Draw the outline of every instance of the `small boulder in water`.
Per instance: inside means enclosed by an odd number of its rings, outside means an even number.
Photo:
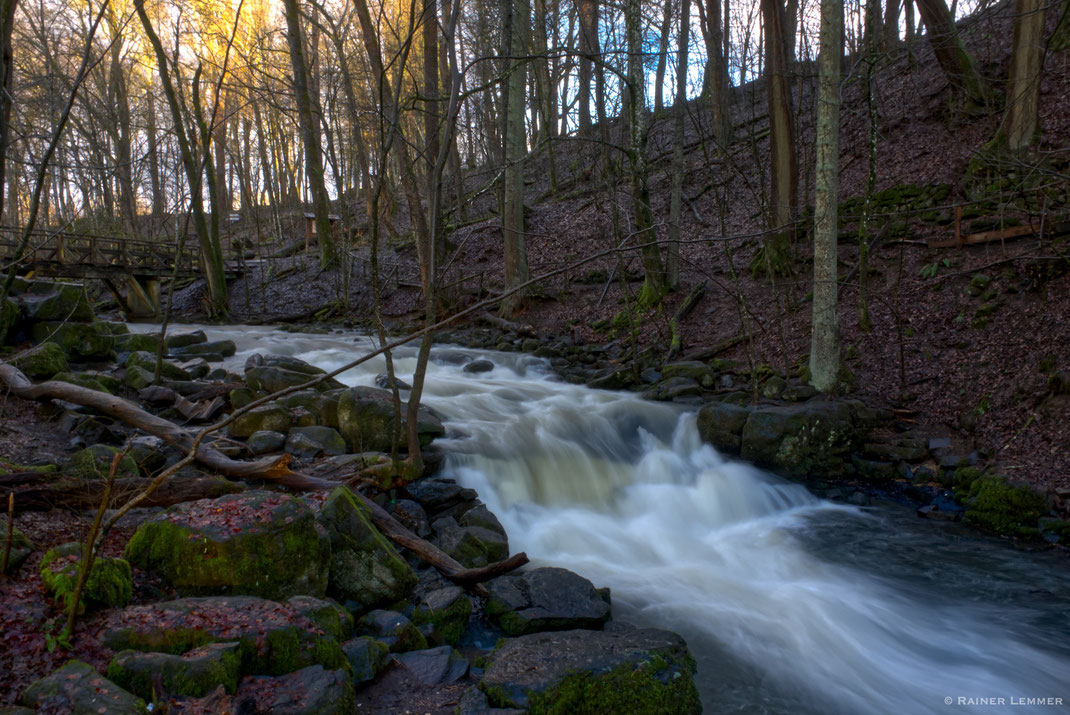
[[[388,373],[381,373],[375,377],[375,382],[378,387],[384,389],[391,389],[391,380]],[[412,386],[404,381],[399,379],[395,376],[393,383],[396,384],[399,390],[412,390]]]
[[[480,359],[468,363],[463,367],[463,371],[469,373],[480,373],[492,371],[495,367],[495,365],[492,361],[485,359]]]
[[[548,567],[535,569],[519,574],[509,574],[490,581],[487,586],[491,596],[486,605],[486,613],[496,619],[506,634],[514,636],[543,631],[580,629],[599,629],[610,619],[611,609],[609,601],[590,581],[566,569]]]

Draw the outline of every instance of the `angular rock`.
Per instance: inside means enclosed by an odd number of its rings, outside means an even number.
[[[205,644],[180,656],[166,653],[125,650],[115,655],[107,669],[108,679],[138,696],[150,701],[154,700],[155,689],[154,678],[159,675],[164,691],[171,695],[201,697],[221,686],[230,694],[236,691],[241,664],[240,644],[236,642]]]
[[[477,500],[478,495],[475,491],[457,484],[454,480],[435,477],[428,477],[411,482],[406,488],[415,500],[430,514],[434,516],[462,504],[471,505],[464,508],[471,508]]]
[[[392,655],[393,660],[408,672],[414,679],[427,686],[455,683],[467,674],[469,666],[468,661],[453,650],[451,646],[445,645],[435,648],[413,651]]]
[[[344,669],[326,670],[319,664],[277,677],[256,676],[244,678],[239,685],[235,700],[240,703],[252,703],[248,712],[286,715],[351,715],[357,710],[352,680]]]
[[[746,408],[723,402],[712,402],[700,409],[697,418],[697,426],[701,439],[706,443],[711,445],[720,452],[731,455],[740,453],[742,431],[751,411]]]
[[[338,487],[331,493],[319,512],[318,519],[328,535],[330,543],[330,565],[328,585],[329,592],[340,601],[353,604],[354,610],[359,612],[408,597],[417,582],[417,575],[371,522],[367,507],[358,501],[346,487]]]
[[[102,712],[111,715],[124,715],[149,712],[144,701],[98,674],[92,667],[82,661],[72,660],[53,673],[31,684],[20,699],[23,705],[45,712],[70,713],[74,715],[97,715]]]
[[[268,393],[272,393],[306,383],[315,378],[319,373],[312,374],[290,370],[280,367],[268,365],[255,367],[247,371],[245,377],[246,383],[251,389]],[[321,382],[311,388],[321,392],[344,386],[336,380],[330,379]]]
[[[143,522],[129,542],[125,552],[128,560],[143,569],[159,573],[182,594],[244,594],[280,599],[296,595],[324,596],[327,584],[327,570],[331,557],[330,539],[317,522],[314,512],[301,500],[282,494],[259,490],[177,505]]]
[[[509,640],[492,654],[480,685],[491,706],[529,709],[533,712],[606,713],[632,713],[681,715],[701,712],[701,704],[693,679],[696,667],[683,639],[674,633],[652,629],[638,629],[625,632],[606,632],[583,630],[533,634]]]
[[[126,369],[124,380],[125,384],[135,390],[140,390],[153,384],[154,378],[154,373],[143,368],[134,366]]]
[[[50,378],[59,373],[70,370],[66,355],[61,347],[54,343],[43,343],[22,354],[9,362],[31,378],[44,379]]]
[[[194,357],[220,356],[227,357],[233,356],[236,352],[236,344],[231,340],[222,340],[192,344],[181,347],[175,347],[170,349],[170,353],[172,357],[187,359]]]
[[[381,373],[376,376],[375,383],[379,388],[386,389],[392,389],[392,383],[388,373]],[[404,381],[395,376],[393,383],[396,384],[399,390],[411,390],[412,386]]]
[[[681,361],[663,365],[661,369],[662,377],[666,379],[676,377],[688,378],[698,383],[703,387],[708,388],[713,387],[716,377],[715,372],[705,363],[698,361]]]
[[[187,598],[141,606],[131,606],[109,614],[101,627],[103,644],[114,650],[131,650],[181,654],[210,643],[238,642],[242,673],[284,674],[316,663],[329,668],[344,667],[345,659],[335,634],[329,633],[301,613],[293,605],[247,596]]]
[[[341,394],[337,408],[339,430],[354,451],[390,451],[394,426],[394,405],[390,391],[367,387],[359,386],[346,389]],[[422,404],[419,409],[417,427],[421,446],[426,446],[434,439],[446,433],[441,421]],[[401,446],[405,448],[408,440],[406,421],[404,417],[404,402],[401,424]]]
[[[155,374],[156,364],[156,354],[143,351],[136,351],[130,353],[126,361],[125,365],[128,369],[132,367],[139,367],[151,373]],[[187,381],[191,379],[190,374],[185,370],[166,360],[161,361],[161,376],[166,379]]]
[[[340,640],[352,635],[354,626],[354,619],[351,613],[333,601],[326,599],[321,599],[310,596],[295,596],[287,599],[286,604],[292,608],[299,614],[317,625],[330,635]]]
[[[490,581],[487,585],[491,595],[485,607],[486,613],[495,618],[506,634],[512,636],[550,630],[599,629],[610,619],[611,606],[589,580],[565,569],[548,567],[535,569],[519,574],[509,574]]]
[[[310,459],[320,455],[336,456],[347,453],[344,439],[335,429],[323,426],[299,426],[291,429],[285,445],[286,451],[302,459]]]
[[[397,612],[385,610],[373,610],[366,614],[360,621],[359,626],[360,631],[381,641],[389,647],[390,652],[395,653],[426,649],[428,644],[424,636],[408,618]]]
[[[812,401],[805,403],[767,408],[751,411],[743,428],[741,444],[741,457],[762,466],[770,467],[791,476],[819,475],[826,477],[844,474],[849,463],[849,456],[861,440],[861,430],[854,425],[851,405],[845,402]]]
[[[32,281],[28,292],[21,297],[22,306],[28,318],[34,321],[91,322],[95,319],[83,285],[56,282]]]
[[[53,376],[53,380],[63,382],[110,394],[114,394],[122,383],[111,376],[97,371],[83,371],[78,373],[66,372],[60,372]]]
[[[131,353],[141,351],[149,353],[155,356],[161,342],[160,334],[130,333],[114,336],[114,348],[119,352]]]
[[[679,398],[700,395],[702,390],[701,385],[693,378],[679,376],[665,379],[643,394],[644,398],[653,400],[666,401],[674,400]]]
[[[392,515],[407,528],[421,538],[428,538],[432,533],[426,512],[416,501],[405,499],[399,499],[394,505]]]
[[[268,403],[252,409],[236,418],[228,427],[228,431],[231,437],[246,438],[259,431],[272,431],[287,434],[292,427],[292,418],[288,410],[278,404]]]
[[[453,517],[444,517],[433,522],[432,528],[437,534],[436,545],[456,560],[467,567],[475,567],[484,566],[507,558],[509,554],[508,538],[502,533],[478,526],[461,526]]]
[[[287,440],[287,435],[280,432],[268,430],[258,430],[248,437],[246,444],[254,455],[259,455],[282,450]]]
[[[203,330],[199,330],[186,333],[168,335],[165,340],[167,348],[182,348],[198,344],[203,344],[207,342],[207,337]]]
[[[354,686],[358,686],[374,679],[388,664],[389,648],[385,643],[368,636],[362,636],[342,643],[341,647],[352,669]]]
[[[81,323],[39,322],[33,325],[31,332],[32,339],[36,343],[50,342],[59,345],[67,356],[73,359],[99,360],[112,358],[114,354],[114,336],[102,334],[94,324]]]
[[[88,606],[111,607],[122,607],[130,602],[132,591],[132,575],[130,564],[124,559],[107,557],[98,554],[95,558],[82,594],[82,603],[78,606],[79,613]],[[41,562],[40,573],[44,585],[66,609],[73,598],[81,567],[83,544],[72,542],[55,547],[46,553]]]
[[[461,588],[456,586],[449,586],[431,592],[424,596],[413,613],[412,620],[415,625],[431,624],[447,644],[456,645],[463,635],[472,612],[472,602]]]

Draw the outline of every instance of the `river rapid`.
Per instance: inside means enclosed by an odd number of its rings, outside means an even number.
[[[818,499],[801,486],[724,457],[698,439],[694,412],[669,404],[645,402],[632,393],[595,390],[558,381],[541,359],[519,354],[441,346],[433,349],[424,400],[446,419],[446,474],[475,489],[508,530],[511,551],[526,551],[535,564],[566,567],[613,591],[614,618],[683,634],[699,664],[697,680],[706,713],[1050,713],[1070,711],[1070,568],[1064,554],[1027,552],[960,526],[920,520],[902,506],[847,507]],[[293,355],[330,371],[367,351],[373,341],[354,333],[311,335],[276,332],[264,327],[172,326],[171,333],[204,328],[211,340],[230,338],[239,350],[226,364],[238,371],[252,352]],[[371,385],[386,366],[380,357],[339,376],[346,385]],[[396,374],[408,381],[415,367],[415,347],[395,351]],[[468,374],[459,363],[466,357],[491,359],[497,367],[488,373]]]

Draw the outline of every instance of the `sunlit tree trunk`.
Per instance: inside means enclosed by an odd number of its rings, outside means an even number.
[[[1038,106],[1044,47],[1044,23],[1046,2],[1042,0],[1017,0],[1010,69],[1007,90],[1007,106],[997,139],[1005,149],[1013,153],[1020,152],[1030,146],[1039,134]]]

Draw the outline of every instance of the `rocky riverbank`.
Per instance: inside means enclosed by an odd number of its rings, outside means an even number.
[[[50,454],[19,453],[22,463],[4,463],[3,490],[15,495],[16,514],[0,613],[6,633],[25,645],[3,655],[9,679],[2,701],[38,710],[144,712],[151,702],[175,712],[351,712],[358,706],[374,711],[483,712],[587,710],[621,712],[699,712],[694,663],[682,638],[666,631],[638,629],[612,619],[611,594],[578,575],[560,568],[531,568],[478,583],[453,583],[407,548],[396,546],[375,525],[369,505],[346,486],[304,494],[285,493],[264,482],[229,479],[184,466],[143,507],[128,514],[105,541],[81,597],[82,622],[72,635],[60,632],[61,608],[73,598],[85,533],[83,519],[70,512],[74,528],[42,529],[38,510],[60,505],[78,511],[94,507],[115,454],[127,450],[117,465],[113,506],[144,488],[151,476],[179,461],[184,452],[113,417],[55,399],[30,411],[13,396],[10,400],[55,440]],[[324,371],[289,356],[256,355],[237,373],[216,366],[236,349],[231,341],[209,342],[202,332],[161,337],[129,333],[125,325],[94,320],[80,288],[37,281],[21,285],[5,324],[10,342],[37,341],[11,362],[25,375],[129,399],[150,414],[194,429],[279,390],[315,381]],[[253,409],[232,422],[210,448],[235,459],[289,454],[290,465],[320,479],[339,480],[384,461],[392,437],[390,391],[324,380]],[[471,570],[501,561],[510,555],[506,531],[473,491],[439,477],[427,476],[378,496],[376,503],[415,535]],[[438,416],[424,408],[419,417],[420,442],[429,444],[444,431]],[[160,384],[152,385],[156,350],[166,352]],[[49,598],[40,608],[18,602],[43,591]],[[61,522],[68,512],[46,512]]]

